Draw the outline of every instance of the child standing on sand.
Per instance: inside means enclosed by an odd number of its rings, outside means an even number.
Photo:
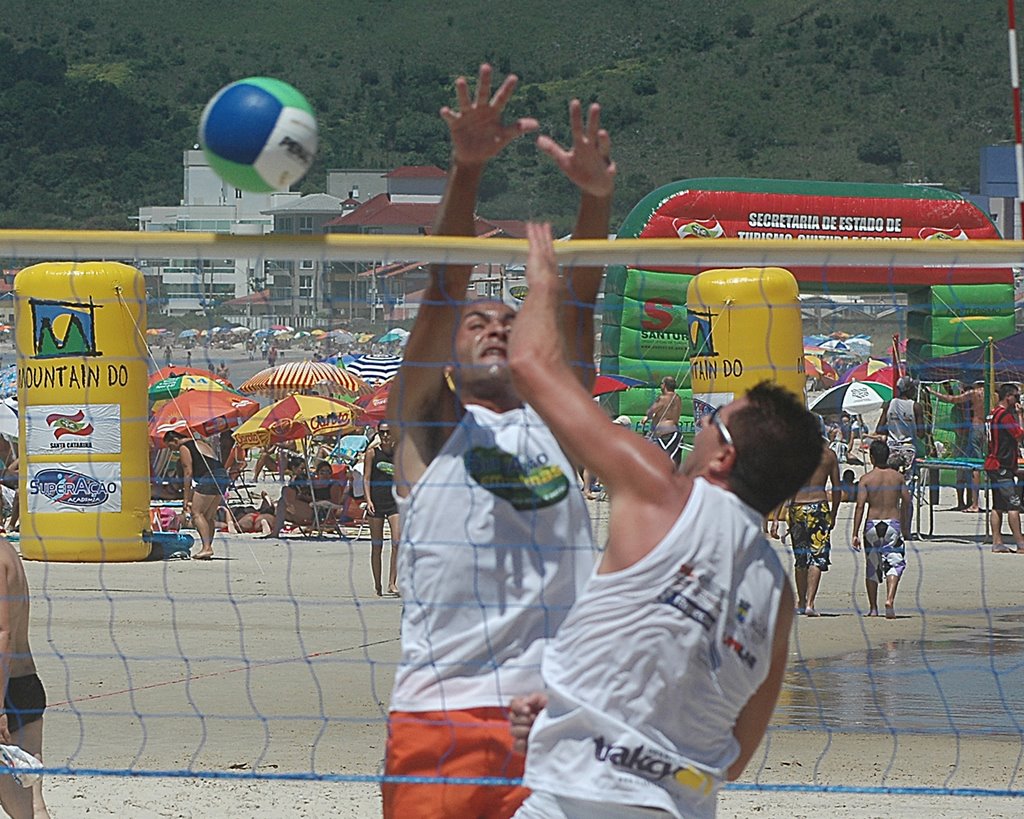
[[[869,450],[872,469],[860,480],[853,526],[853,550],[861,551],[860,525],[866,510],[868,516],[864,526],[864,549],[866,564],[865,582],[869,605],[868,616],[878,616],[877,596],[879,584],[884,577],[886,584],[885,615],[887,619],[895,619],[894,601],[898,585],[905,568],[904,528],[909,529],[910,495],[900,471],[888,467],[889,447],[885,441],[877,440],[872,442]]]

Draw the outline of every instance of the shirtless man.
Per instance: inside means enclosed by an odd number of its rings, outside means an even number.
[[[855,551],[861,551],[860,527],[866,510],[868,516],[865,523],[863,544],[866,562],[865,583],[869,606],[868,616],[878,616],[877,596],[879,583],[885,578],[886,586],[885,618],[895,619],[894,602],[898,585],[905,568],[905,551],[902,531],[909,528],[910,494],[901,474],[888,466],[889,447],[883,440],[872,441],[869,452],[873,468],[860,479],[853,528],[852,546]]]
[[[987,438],[985,425],[986,409],[984,381],[978,380],[968,389],[957,395],[948,395],[925,388],[932,398],[945,402],[968,407],[970,412],[970,424],[964,456],[968,458],[983,459],[987,452]],[[976,469],[970,472],[970,483],[967,490],[965,507],[961,511],[970,512],[979,512],[978,500],[980,496],[980,471]]]
[[[37,675],[28,637],[29,617],[29,589],[20,557],[6,538],[0,536],[0,673],[5,693],[3,713],[0,717],[0,743],[17,745],[41,760],[44,710],[46,706],[46,694]],[[37,780],[30,788],[23,788],[10,776],[0,776],[0,804],[11,817],[33,817],[37,819],[48,819],[49,815],[43,799],[41,780]]]
[[[670,456],[677,466],[681,464],[683,437],[679,425],[682,406],[682,402],[676,391],[677,384],[673,377],[667,376],[661,380],[661,393],[655,400],[647,411],[646,418],[651,438]]]
[[[808,482],[770,522],[770,536],[778,538],[778,519],[785,511],[795,564],[795,578],[798,602],[797,613],[813,617],[818,616],[815,606],[815,600],[822,573],[827,571],[830,564],[830,534],[835,524],[837,512],[842,497],[840,483],[839,465],[835,452],[826,446],[816,470]],[[830,500],[826,492],[826,482],[831,483]]]

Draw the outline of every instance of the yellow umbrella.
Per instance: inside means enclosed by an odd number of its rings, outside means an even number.
[[[262,447],[291,440],[352,431],[355,427],[354,420],[361,411],[359,407],[344,401],[320,396],[292,395],[261,409],[233,432],[236,442],[245,448]]]

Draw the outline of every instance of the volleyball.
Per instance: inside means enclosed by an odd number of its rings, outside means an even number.
[[[313,110],[306,98],[290,84],[269,77],[250,77],[230,84],[220,89],[207,104],[202,114],[199,129],[199,141],[210,165],[223,180],[241,190],[262,193],[286,190],[303,177],[311,165],[318,146],[317,126]]]

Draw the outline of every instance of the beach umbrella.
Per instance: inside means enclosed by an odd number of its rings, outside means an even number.
[[[0,369],[0,398],[5,398],[12,397],[17,395],[17,364],[12,364]]]
[[[294,327],[287,325],[280,324],[270,325],[270,330],[275,331],[294,332]]]
[[[820,344],[821,349],[831,352],[849,352],[850,349],[844,340],[834,338],[825,341]]]
[[[155,382],[148,388],[148,396],[151,401],[169,400],[189,391],[222,391],[230,389],[221,380],[200,375],[186,374],[165,377]]]
[[[332,392],[360,395],[368,393],[370,389],[364,380],[342,369],[323,362],[302,361],[293,362],[262,370],[240,385],[238,390],[248,393],[259,393],[274,396],[282,396],[299,392],[308,392],[317,387],[324,386]]]
[[[181,331],[178,335],[179,338],[191,338],[199,335],[199,330],[189,328]]]
[[[641,379],[634,378],[615,374],[599,374],[595,378],[592,390],[592,395],[596,397],[602,395],[625,390],[635,387],[653,387],[654,385]]]
[[[388,399],[391,386],[394,382],[393,378],[378,385],[372,393],[356,401],[362,412],[359,417],[360,421],[371,423],[378,423],[386,418]]]
[[[11,398],[0,401],[0,435],[16,441],[18,437],[18,408],[17,401]]]
[[[251,329],[245,326],[234,326],[236,327],[231,328],[231,333],[237,335],[249,335],[252,331]]]
[[[821,415],[837,415],[844,411],[854,414],[861,414],[880,409],[884,402],[892,399],[892,388],[884,384],[872,382],[852,382],[838,385],[824,392],[811,403],[809,409]]]
[[[262,328],[254,331],[253,336],[256,338],[262,338],[274,335],[276,331],[272,329],[268,328]]]
[[[162,379],[184,375],[190,375],[201,376],[219,382],[228,387],[233,387],[232,383],[227,379],[212,372],[198,367],[190,367],[182,365],[170,365],[157,370],[148,377],[148,386],[152,386]]]
[[[819,356],[805,354],[804,358],[805,370],[805,375],[812,377],[821,377],[834,381],[838,380],[838,374],[833,366]]]
[[[359,406],[333,398],[297,394],[289,396],[261,409],[235,430],[233,435],[236,442],[246,448],[263,447],[285,441],[353,431],[355,427],[354,420],[360,411]]]
[[[154,447],[163,447],[163,435],[172,430],[184,432],[189,431],[199,436],[206,437],[236,426],[259,410],[259,402],[228,390],[217,392],[194,391],[185,393],[167,402],[154,413],[149,425],[150,440]]]
[[[345,362],[345,370],[358,376],[370,385],[374,386],[395,376],[400,368],[402,361],[402,356],[372,355],[353,356],[351,361]]]
[[[350,344],[355,340],[355,336],[349,331],[342,329],[331,330],[327,335],[327,337],[336,342],[342,344]]]
[[[891,364],[887,361],[879,359],[871,359],[846,371],[840,380],[841,383],[848,383],[854,381],[866,382],[871,381],[889,385],[893,385],[893,369]]]
[[[394,328],[387,332],[377,340],[381,343],[387,343],[404,341],[410,335],[409,331],[399,328]]]

